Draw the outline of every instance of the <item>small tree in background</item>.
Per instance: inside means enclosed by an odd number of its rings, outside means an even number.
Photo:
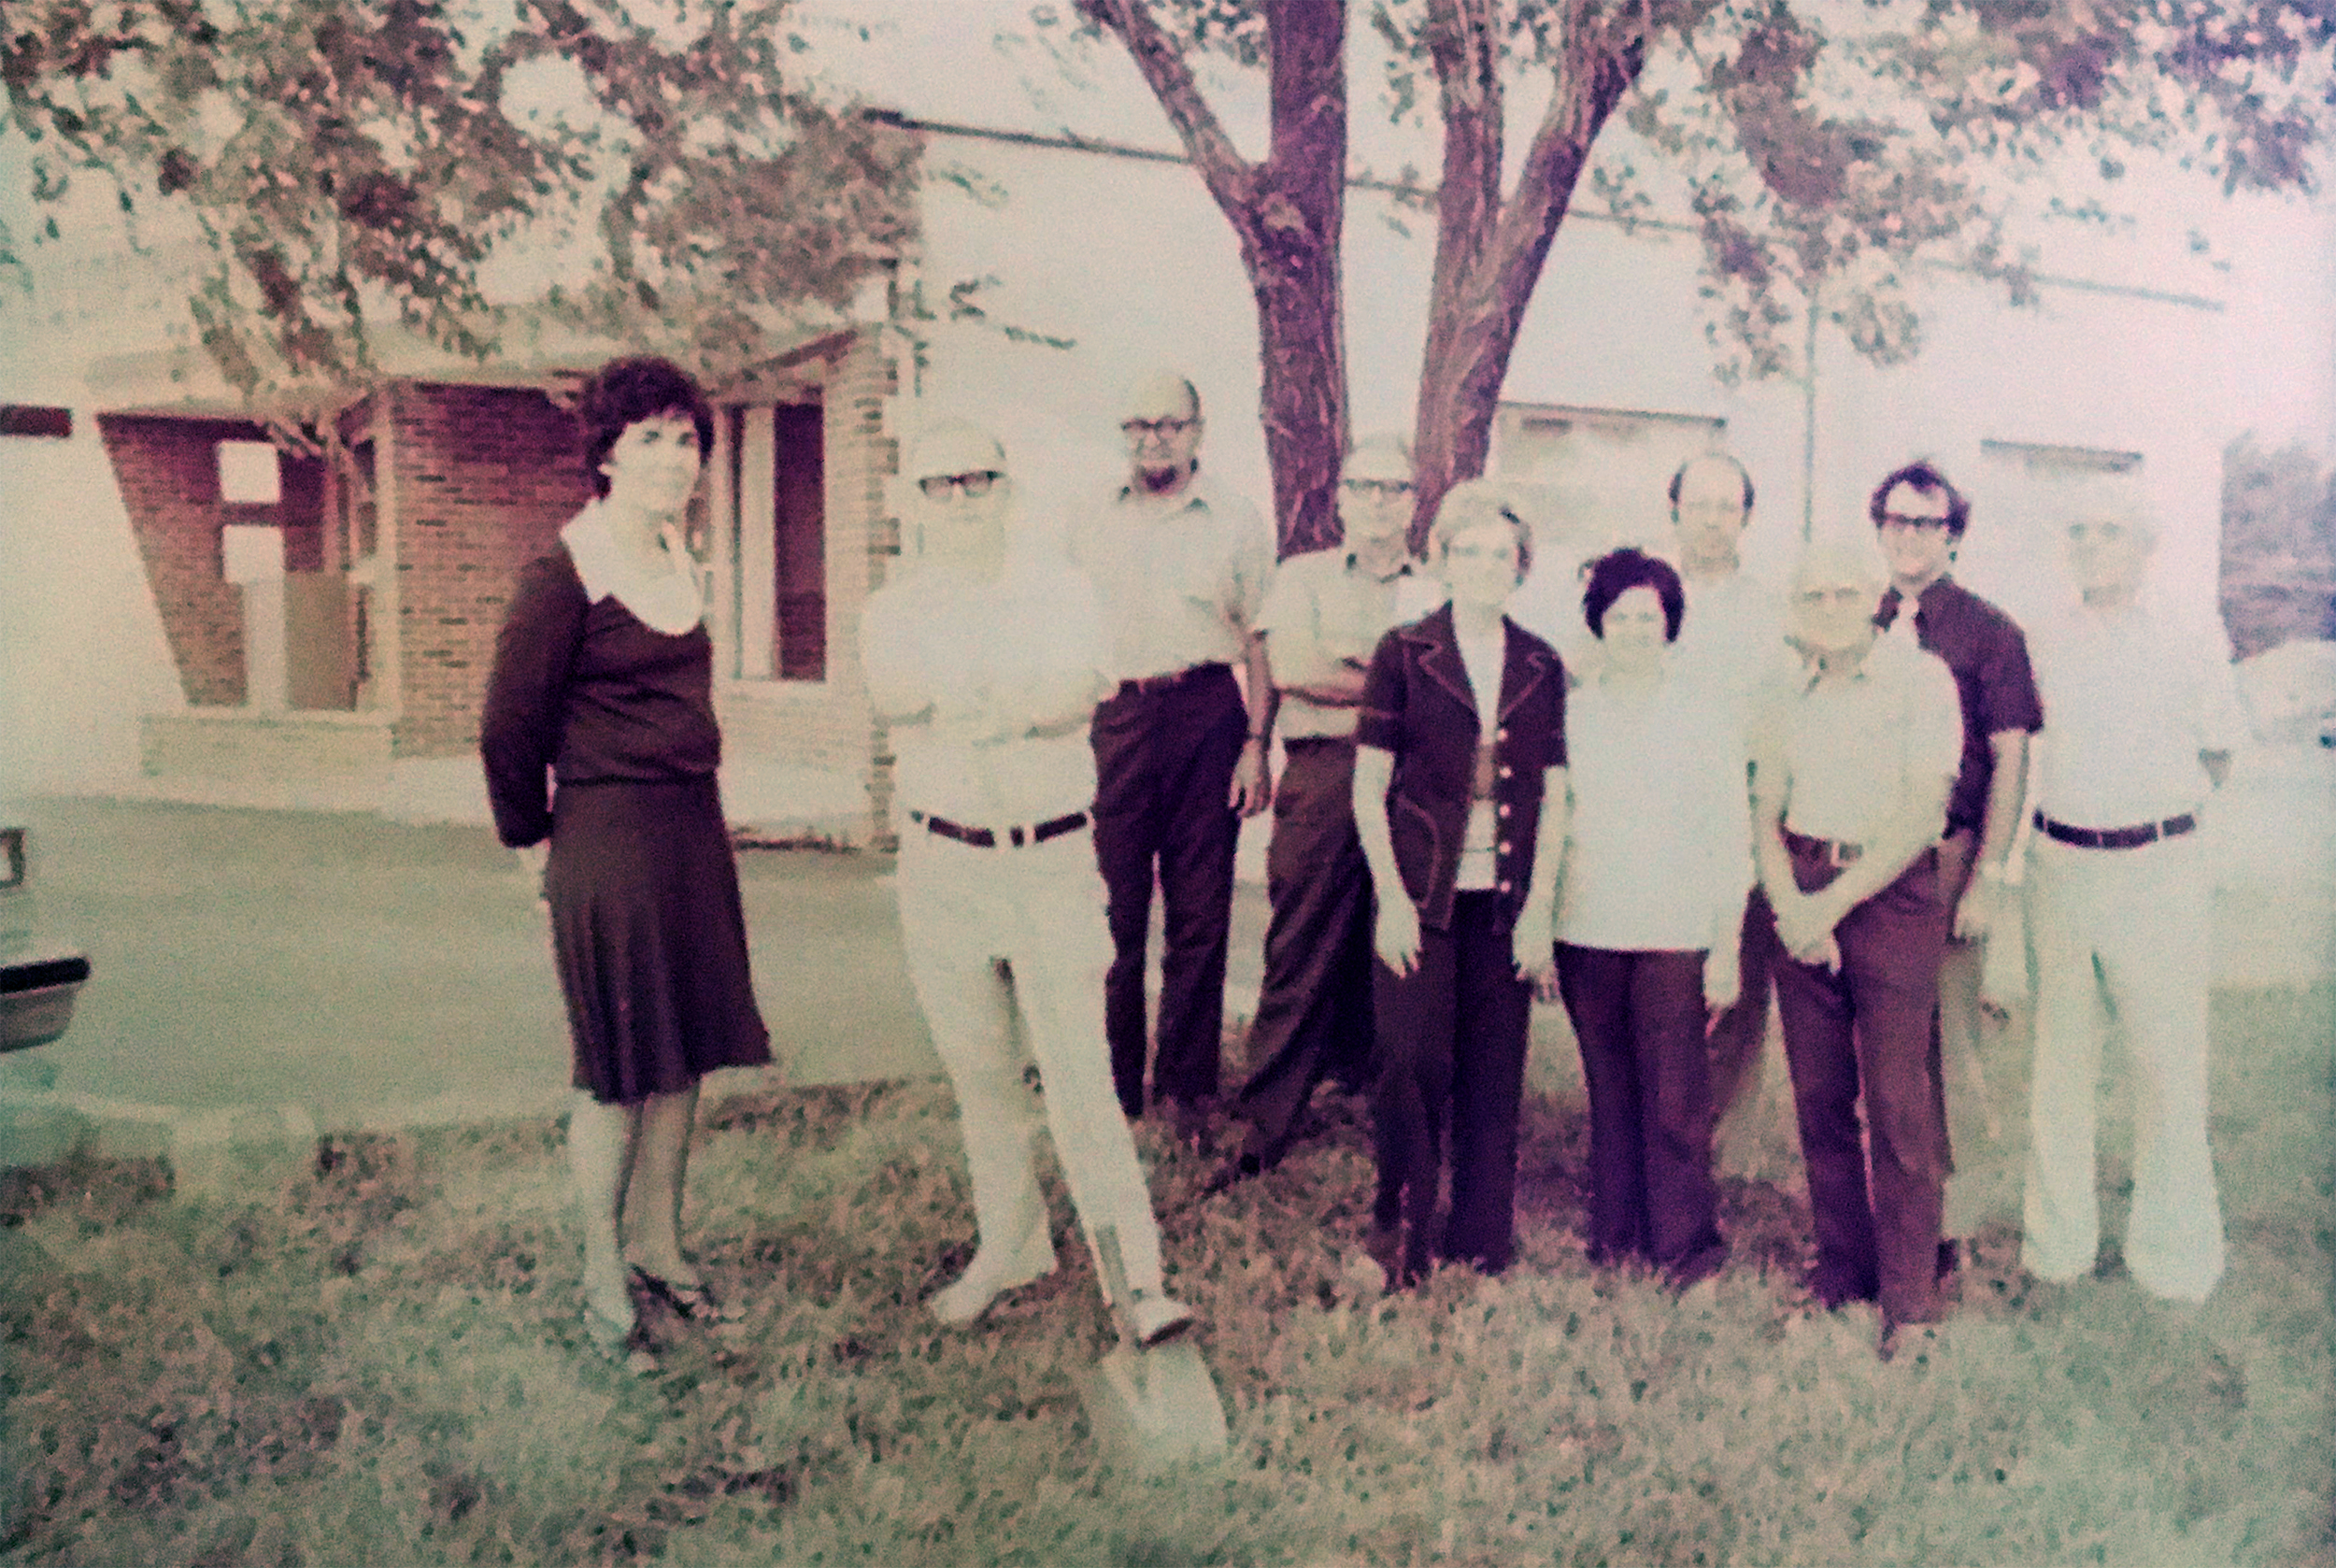
[[[1802,376],[1818,321],[1831,322],[1869,359],[1893,363],[1920,346],[1907,273],[1920,260],[1945,260],[2030,297],[2031,261],[2004,239],[2014,191],[2038,174],[2094,173],[2110,189],[2137,152],[2163,153],[2219,176],[2227,191],[2306,187],[2328,99],[2336,17],[2315,0],[1875,0],[1861,5],[1710,0],[1377,0],[1364,14],[1391,50],[1387,102],[1399,121],[1432,104],[1442,135],[1440,178],[1418,198],[1436,214],[1436,254],[1414,433],[1422,525],[1450,484],[1483,472],[1500,389],[1552,243],[1583,189],[1625,221],[1653,211],[1648,178],[1681,183],[1702,243],[1708,328],[1722,378]],[[1346,163],[1344,0],[1075,0],[1080,24],[1124,45],[1238,235],[1259,302],[1267,441],[1284,550],[1326,542],[1347,415],[1334,264]],[[1242,159],[1197,84],[1204,57],[1267,72],[1275,135],[1261,164]],[[1511,92],[1546,84],[1547,102],[1530,127],[1518,174],[1504,183]],[[2113,217],[2101,196],[2047,193],[2045,211],[2091,222]],[[1592,161],[1617,117],[1631,139]],[[1055,6],[1033,10],[1040,30],[1061,23]]]
[[[2313,450],[2300,442],[2269,451],[2245,434],[2230,443],[2224,453],[2221,549],[2221,605],[2236,656],[2245,658],[2290,641],[2336,637],[2336,477]]]
[[[34,235],[0,235],[5,260],[60,234],[57,213],[79,182],[109,186],[133,235],[190,223],[208,259],[189,303],[202,343],[235,387],[279,406],[333,395],[367,373],[379,325],[393,320],[439,348],[483,361],[521,313],[672,353],[719,380],[839,316],[862,279],[913,239],[914,139],[897,128],[818,100],[789,75],[790,58],[805,47],[783,0],[734,5],[646,0],[637,16],[618,0],[518,0],[507,26],[434,0],[10,0],[0,55],[9,102],[0,135],[25,138],[35,202],[52,210]],[[509,248],[575,255],[575,271],[519,307],[491,303],[481,270]]]

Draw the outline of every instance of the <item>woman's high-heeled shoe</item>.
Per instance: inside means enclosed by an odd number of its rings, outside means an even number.
[[[1057,1259],[1047,1225],[1042,1219],[1009,1254],[987,1246],[980,1247],[963,1275],[932,1297],[932,1311],[945,1325],[966,1326],[978,1320],[1001,1294],[1041,1278],[1055,1270]]]
[[[636,1315],[629,1323],[608,1318],[588,1300],[582,1311],[582,1321],[588,1340],[604,1358],[622,1365],[626,1371],[638,1375],[655,1371],[653,1346]]]
[[[646,1292],[686,1320],[710,1327],[733,1326],[743,1320],[737,1309],[721,1300],[707,1282],[686,1286],[662,1278],[635,1264],[630,1270],[631,1278]]]

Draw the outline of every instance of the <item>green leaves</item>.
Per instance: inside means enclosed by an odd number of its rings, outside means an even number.
[[[787,348],[807,324],[832,324],[864,276],[897,254],[912,236],[913,144],[906,134],[816,97],[792,78],[787,0],[678,5],[654,29],[611,0],[520,0],[502,31],[440,0],[323,0],[200,7],[184,0],[18,0],[0,45],[9,125],[34,144],[34,201],[60,204],[80,176],[113,183],[127,212],[160,205],[189,215],[216,263],[193,286],[190,313],[222,373],[248,393],[331,388],[363,370],[380,324],[393,320],[442,349],[483,359],[518,317],[539,314],[679,354],[716,375]],[[563,233],[598,235],[580,270],[549,276],[530,262]],[[551,64],[568,71],[551,106],[506,95],[516,73]],[[491,298],[480,277],[492,259],[499,289]]]

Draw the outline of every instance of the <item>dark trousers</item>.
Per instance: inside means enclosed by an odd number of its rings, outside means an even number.
[[[1367,1081],[1373,1037],[1372,974],[1375,905],[1369,872],[1357,834],[1350,800],[1355,747],[1345,739],[1298,739],[1288,743],[1285,769],[1275,788],[1274,826],[1267,860],[1270,915],[1260,1000],[1246,1043],[1251,1074],[1239,1094],[1240,1110],[1250,1124],[1242,1160],[1247,1169],[1268,1168],[1285,1156],[1318,1085],[1332,1073],[1359,1087]]]
[[[1561,994],[1580,1044],[1590,1111],[1590,1245],[1603,1262],[1637,1253],[1666,1268],[1702,1270],[1720,1247],[1711,1161],[1712,1118],[1702,992],[1703,952],[1696,951],[1620,951],[1560,944],[1555,952]]]
[[[1146,951],[1155,876],[1164,905],[1164,951],[1152,1087],[1157,1097],[1189,1103],[1208,1099],[1218,1089],[1227,943],[1239,820],[1228,803],[1232,775],[1247,731],[1240,691],[1226,665],[1204,665],[1175,685],[1147,693],[1124,688],[1099,706],[1090,731],[1099,774],[1094,833],[1115,952],[1105,981],[1105,1024],[1117,1095],[1127,1115],[1140,1115],[1146,1103]]]
[[[1448,930],[1423,930],[1417,967],[1405,977],[1374,962],[1378,1061],[1373,1093],[1380,1181],[1374,1217],[1382,1230],[1401,1227],[1399,1278],[1405,1282],[1427,1273],[1446,1131],[1451,1151],[1451,1214],[1442,1251],[1494,1273],[1506,1267],[1513,1251],[1516,1162],[1531,1001],[1531,988],[1516,973],[1502,895],[1488,891],[1457,893]]]
[[[1713,1021],[1707,1034],[1710,1094],[1715,1126],[1729,1114],[1753,1079],[1766,1035],[1773,980],[1784,955],[1776,934],[1773,911],[1763,891],[1756,885],[1749,893],[1739,934],[1739,999]]]
[[[1777,971],[1778,994],[1817,1246],[1816,1290],[1836,1299],[1875,1297],[1896,1322],[1928,1322],[1939,1317],[1936,1272],[1946,1171],[1931,1026],[1947,918],[1939,901],[1936,856],[1928,850],[1891,885],[1854,908],[1834,931],[1843,963],[1838,973],[1788,959]],[[1805,891],[1821,888],[1840,874],[1821,858],[1794,851],[1796,883]],[[1861,1138],[1857,1103],[1862,1091],[1871,1138]]]

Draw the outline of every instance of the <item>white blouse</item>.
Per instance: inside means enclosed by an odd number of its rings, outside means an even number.
[[[666,635],[680,635],[698,624],[704,614],[704,598],[694,563],[678,533],[669,525],[660,530],[671,569],[662,574],[648,575],[619,549],[601,502],[592,503],[563,528],[561,535],[589,598],[595,601],[613,596],[648,627]]]

